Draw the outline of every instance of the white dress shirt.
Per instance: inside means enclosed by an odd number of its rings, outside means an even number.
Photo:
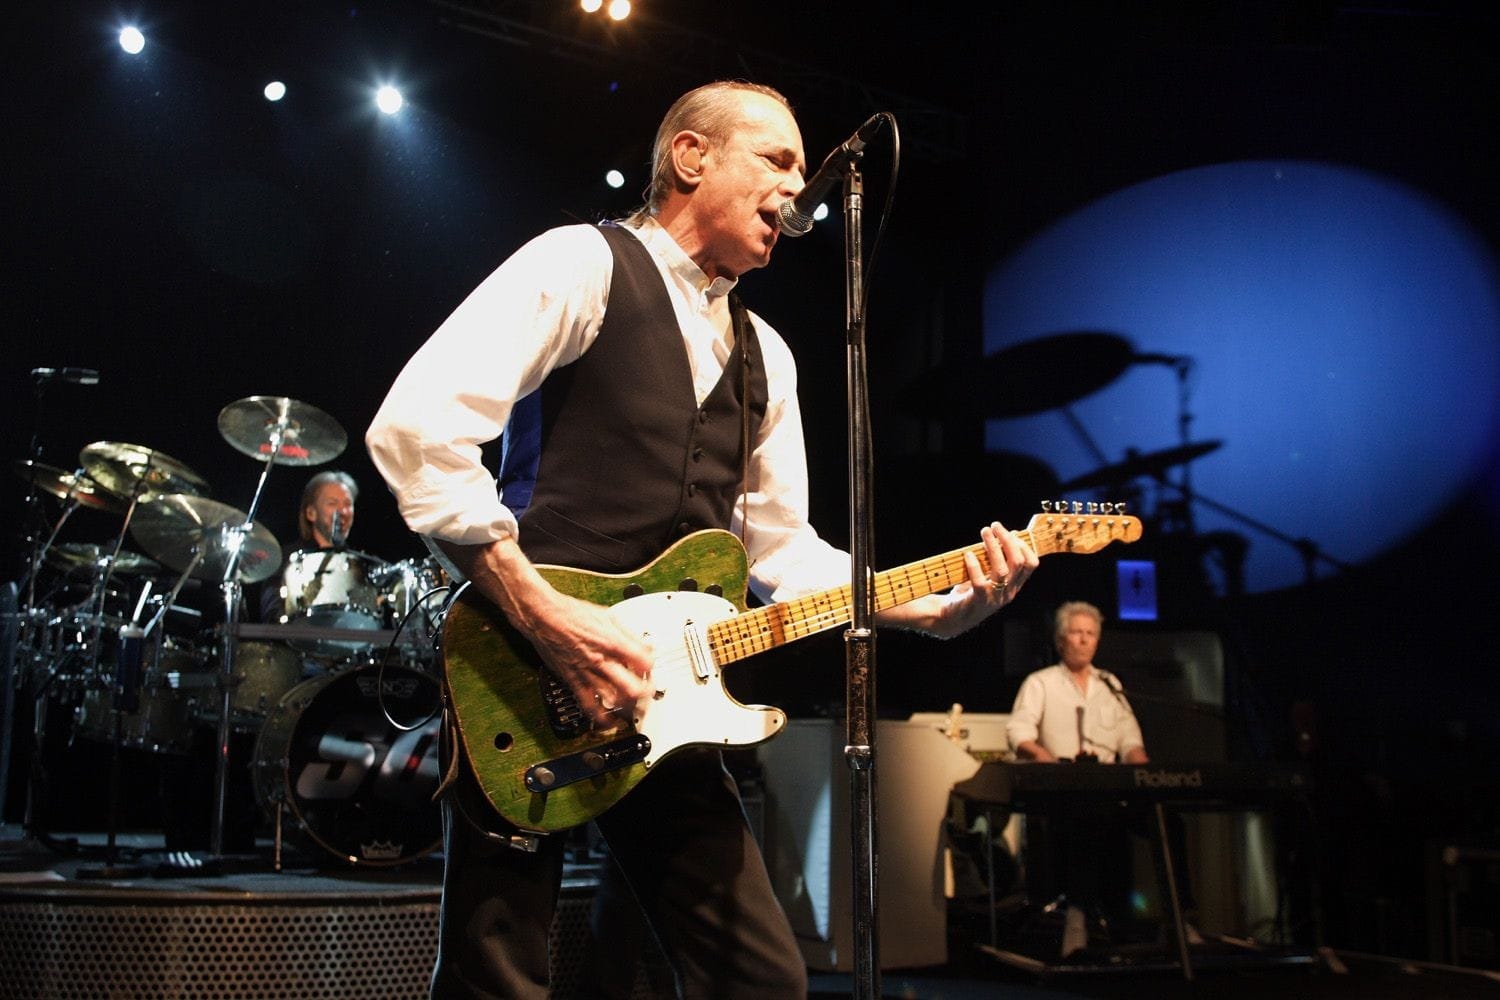
[[[1055,756],[1073,758],[1081,752],[1093,753],[1103,763],[1113,763],[1133,748],[1144,748],[1140,726],[1112,674],[1113,690],[1091,664],[1087,669],[1087,679],[1083,690],[1075,683],[1067,667],[1059,663],[1033,672],[1023,682],[1006,725],[1007,736],[1012,750],[1027,740],[1036,741]],[[1079,708],[1083,709],[1082,724],[1083,740],[1080,746]]]
[[[514,403],[539,387],[550,372],[579,358],[597,338],[607,305],[613,262],[612,250],[594,226],[580,225],[552,229],[531,240],[480,283],[405,365],[364,438],[375,465],[394,494],[404,521],[416,533],[458,544],[482,545],[519,532],[517,521],[497,491],[494,472],[485,466],[480,447],[502,435]],[[751,453],[748,496],[736,502],[730,529],[740,535],[743,514],[753,589],[764,600],[782,601],[849,581],[849,556],[824,542],[807,522],[808,482],[794,358],[782,337],[752,312],[766,370],[769,402]],[[736,282],[722,278],[710,280],[659,224],[652,219],[633,231],[657,263],[682,332],[696,394],[700,404],[718,381],[734,344],[727,296]]]

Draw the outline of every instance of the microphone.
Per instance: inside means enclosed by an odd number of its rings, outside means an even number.
[[[1099,759],[1098,755],[1087,749],[1088,741],[1084,729],[1085,706],[1079,705],[1076,709],[1076,717],[1079,749],[1077,755],[1072,759],[1074,763],[1084,764],[1097,763]]]
[[[330,542],[335,547],[339,547],[343,545],[344,541],[344,534],[341,525],[340,512],[335,510],[332,516],[332,520],[330,532]]]
[[[80,385],[97,385],[100,380],[100,373],[95,369],[76,367],[64,367],[60,368],[44,367],[38,367],[31,370],[31,375],[36,382],[43,382],[56,379],[65,382]]]
[[[1117,682],[1110,673],[1095,667],[1095,673],[1103,684],[1124,708],[1133,715],[1133,711],[1124,697],[1122,689],[1117,686]]]
[[[856,161],[883,121],[883,115],[876,115],[867,120],[851,137],[829,154],[818,170],[795,197],[782,203],[778,210],[780,232],[789,237],[803,236],[812,229],[814,223],[813,212],[848,171],[851,164]]]

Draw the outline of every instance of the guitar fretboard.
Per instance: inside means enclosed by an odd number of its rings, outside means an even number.
[[[843,624],[852,619],[852,587],[846,585],[762,608],[716,623],[707,629],[709,643],[718,664],[725,665]],[[873,575],[872,606],[876,613],[955,586],[968,580],[964,553],[973,553],[985,574],[990,571],[985,545],[979,543]],[[1140,524],[1136,518],[1121,516],[1082,515],[1037,515],[1017,535],[1040,555],[1062,552],[1093,552],[1114,541],[1133,541],[1140,537]]]

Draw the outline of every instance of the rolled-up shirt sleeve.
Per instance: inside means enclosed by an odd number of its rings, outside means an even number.
[[[495,473],[485,466],[481,447],[502,435],[515,402],[537,389],[550,371],[577,359],[597,335],[604,314],[612,271],[612,255],[603,237],[591,226],[571,226],[547,231],[526,244],[480,283],[412,357],[395,380],[364,437],[373,463],[387,484],[408,527],[418,534],[458,544],[481,545],[517,532],[516,520],[497,491]]]
[[[1010,748],[1014,751],[1025,741],[1039,741],[1041,720],[1046,700],[1045,686],[1039,673],[1033,673],[1024,680],[1019,690],[1006,724],[1006,733]]]

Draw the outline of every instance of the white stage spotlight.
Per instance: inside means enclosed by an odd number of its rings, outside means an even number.
[[[616,189],[622,188],[625,182],[625,178],[622,172],[616,169],[611,169],[606,174],[605,180],[609,187]]]
[[[287,89],[285,84],[280,81],[271,81],[265,87],[263,91],[265,97],[268,101],[275,102],[279,101],[285,96]]]
[[[118,41],[124,51],[132,55],[138,54],[144,49],[145,39],[143,34],[136,26],[126,26],[120,32]]]
[[[399,111],[404,102],[401,94],[394,86],[384,85],[377,90],[375,97],[375,102],[380,111],[388,115],[392,115]]]

